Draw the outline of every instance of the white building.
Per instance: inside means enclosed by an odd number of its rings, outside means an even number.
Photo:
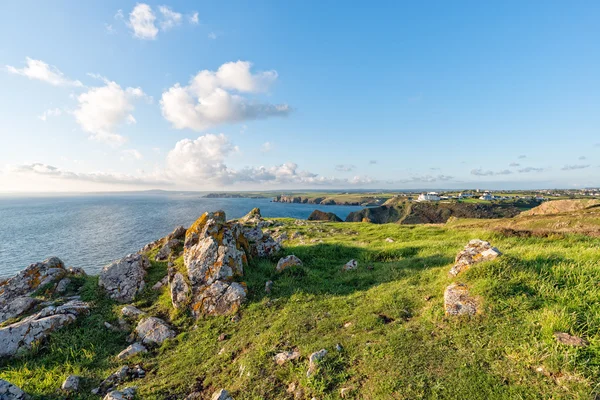
[[[494,196],[492,196],[489,192],[485,192],[482,196],[479,197],[480,200],[484,200],[489,201],[494,200]]]
[[[441,198],[437,192],[428,192],[427,194],[423,193],[418,196],[417,201],[440,201]]]

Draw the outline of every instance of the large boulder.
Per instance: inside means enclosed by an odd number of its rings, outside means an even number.
[[[11,324],[0,329],[0,357],[9,357],[14,355],[21,350],[28,349],[36,342],[44,339],[52,332],[62,327],[75,321],[79,315],[83,314],[88,312],[90,307],[87,303],[77,300],[72,300],[62,305],[45,307],[40,311],[18,322]]]
[[[468,286],[460,283],[453,283],[445,289],[444,298],[445,315],[476,315],[479,311],[479,300],[469,294]]]
[[[63,278],[68,273],[62,261],[56,257],[52,257],[42,262],[32,264],[15,276],[6,280],[0,281],[0,323],[19,316],[28,311],[38,302],[30,297],[35,291],[50,284],[54,284]]]
[[[99,281],[99,285],[106,290],[109,297],[116,301],[124,303],[131,302],[135,297],[139,293],[144,289],[146,272],[150,265],[148,258],[144,255],[140,254],[130,254],[122,259],[114,262],[104,267],[100,274]]]
[[[161,345],[166,339],[175,337],[175,333],[162,319],[155,317],[148,317],[140,320],[135,330],[140,340],[147,345]]]
[[[262,217],[258,208],[254,208],[245,216],[238,221],[243,225],[243,233],[249,244],[251,255],[254,257],[264,258],[273,256],[281,250],[281,244],[277,241],[267,232],[263,232],[262,229],[272,224],[272,221],[265,221]]]
[[[458,253],[455,260],[455,264],[450,271],[450,275],[455,276],[471,267],[474,264],[484,261],[492,260],[503,254],[497,248],[493,247],[489,242],[478,239],[472,239],[462,251]]]
[[[30,396],[28,395],[17,386],[7,381],[0,379],[0,400],[25,400],[30,399]]]
[[[196,302],[192,307],[192,311],[194,316],[198,317],[203,314],[208,315],[225,315],[235,313],[242,305],[246,298],[246,289],[242,284],[235,282],[227,282],[219,280],[209,286],[204,288],[197,296]]]
[[[344,221],[335,214],[331,212],[324,212],[319,210],[315,210],[309,215],[308,220],[311,221],[321,221],[338,222],[342,222]]]
[[[303,264],[302,262],[297,256],[293,255],[288,255],[288,256],[281,258],[278,262],[276,269],[277,272],[280,272],[288,268],[295,266],[302,266]]]

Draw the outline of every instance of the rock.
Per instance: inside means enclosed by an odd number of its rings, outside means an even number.
[[[281,244],[268,234],[263,234],[262,238],[257,241],[249,241],[252,256],[262,258],[267,258],[275,255],[281,251]]]
[[[175,228],[173,232],[166,237],[165,241],[167,242],[171,240],[179,240],[183,241],[185,238],[186,232],[186,228],[182,226],[179,226]]]
[[[247,214],[243,217],[239,219],[239,222],[245,225],[257,225],[262,222],[263,222],[263,219],[259,208],[254,208]]]
[[[340,396],[341,398],[345,398],[351,395],[351,394],[354,389],[351,387],[346,387],[341,389],[340,390]]]
[[[307,373],[307,377],[310,377],[316,370],[320,361],[322,361],[327,354],[327,350],[325,349],[321,349],[321,350],[311,354],[309,358],[309,367]]]
[[[7,381],[0,379],[0,400],[26,400],[31,397],[15,385]]]
[[[229,393],[224,389],[221,389],[213,394],[211,398],[211,400],[233,400],[233,399]]]
[[[473,315],[477,313],[479,307],[477,299],[469,295],[468,289],[466,285],[459,283],[453,283],[446,288],[444,295],[444,306],[446,315]]]
[[[138,293],[144,289],[145,285],[144,279],[146,275],[146,271],[150,264],[149,260],[145,255],[135,254],[130,254],[124,258],[114,262],[104,267],[100,274],[99,281],[99,285],[106,290],[110,298],[123,303],[132,301]]]
[[[274,356],[274,360],[277,365],[282,365],[288,361],[291,361],[296,359],[300,357],[300,353],[298,351],[294,350],[295,351],[291,351],[283,352],[279,353]]]
[[[342,269],[343,271],[347,271],[354,270],[358,268],[358,264],[356,260],[352,259],[343,266]]]
[[[198,308],[192,307],[193,314],[197,317],[202,314],[211,315],[227,315],[237,312],[246,298],[246,288],[237,282],[232,282],[216,281],[201,292],[198,297]]]
[[[342,345],[338,343],[337,345],[336,343],[336,351],[341,352],[343,351],[343,349]]]
[[[325,212],[318,210],[314,210],[310,215],[308,218],[309,221],[320,221],[339,222],[343,222],[343,220],[339,218],[336,214],[329,212]]]
[[[273,285],[273,281],[270,280],[266,282],[265,287],[265,292],[268,294],[270,294],[272,290]]]
[[[73,300],[59,306],[49,306],[44,308],[40,311],[20,321],[1,328],[0,329],[0,357],[9,357],[14,355],[19,351],[31,348],[33,343],[44,339],[52,332],[62,327],[75,321],[79,315],[89,312],[89,304],[77,300]]]
[[[137,354],[143,353],[147,353],[148,351],[146,347],[142,344],[138,342],[137,342],[130,345],[125,349],[119,353],[116,357],[121,360],[131,357]]]
[[[472,265],[484,261],[492,260],[501,255],[502,253],[496,248],[491,246],[489,242],[476,239],[472,239],[462,251],[457,254],[455,261],[455,265],[451,268],[450,273],[452,276],[456,276],[460,273],[468,269]]]
[[[298,231],[297,231],[292,234],[291,239],[298,239],[302,237],[302,233]]]
[[[290,255],[280,259],[276,267],[276,272],[280,272],[290,267],[295,266],[302,266],[303,264],[301,260],[297,257],[294,255]]]
[[[164,286],[168,284],[168,276],[166,276],[151,287],[154,290],[158,290],[162,288]]]
[[[581,347],[585,347],[589,345],[588,341],[582,338],[575,336],[569,334],[565,332],[555,332],[554,334],[555,338],[559,343],[571,346]]]
[[[67,270],[70,275],[77,277],[83,277],[87,276],[87,274],[83,268],[79,267],[69,267]]]
[[[280,244],[285,241],[289,239],[288,234],[284,231],[276,231],[272,236],[272,237],[276,242]]]
[[[395,242],[391,237],[390,239],[389,237],[385,239],[385,242],[389,243],[393,243]]]
[[[134,319],[136,319],[146,314],[142,311],[135,307],[131,305],[125,305],[121,310],[121,314],[126,317]]]
[[[161,345],[166,339],[175,337],[175,333],[162,319],[155,317],[148,317],[141,320],[136,327],[135,331],[141,341],[147,345]]]
[[[121,330],[108,322],[106,321],[105,320],[104,325],[105,327],[110,330],[114,332],[118,332]]]
[[[135,398],[135,394],[137,389],[136,387],[129,387],[122,390],[123,391],[114,390],[106,394],[106,396],[102,399],[105,400],[132,400]]]
[[[66,378],[61,387],[63,391],[71,392],[75,392],[79,390],[80,384],[80,377],[75,375],[71,375]]]
[[[107,393],[115,392],[116,387],[122,383],[134,379],[144,378],[146,374],[144,370],[138,365],[137,365],[132,368],[126,365],[121,367],[101,382],[100,386],[92,391],[93,394],[103,395]],[[131,397],[122,397],[132,399],[135,393],[135,387],[130,387],[118,393],[125,396],[125,391],[129,389],[134,389],[129,391]],[[120,397],[110,397],[116,399],[120,399]]]
[[[172,239],[168,241],[167,241],[159,251],[156,256],[155,259],[157,261],[166,261],[174,250],[174,249],[182,244],[182,241],[178,239]]]
[[[218,338],[218,341],[225,341],[227,338],[228,337],[227,334],[223,333],[221,333]]]
[[[54,256],[44,261],[32,264],[13,277],[0,282],[0,323],[10,319],[15,318],[30,310],[38,301],[29,297],[40,288],[52,283],[57,282],[65,276],[67,272],[62,261]]]
[[[56,292],[61,294],[66,292],[68,287],[71,282],[72,281],[68,278],[62,278],[58,283],[55,290]]]
[[[172,303],[174,308],[178,309],[182,309],[186,307],[189,302],[189,298],[191,290],[184,277],[181,273],[178,272],[174,274],[170,284],[170,290]]]

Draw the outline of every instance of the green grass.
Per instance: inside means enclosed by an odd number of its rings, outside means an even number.
[[[194,319],[172,311],[167,290],[153,291],[149,288],[166,274],[166,263],[152,263],[148,287],[136,304],[151,313],[170,320],[180,334],[151,353],[130,361],[141,363],[149,375],[135,383],[142,399],[179,399],[196,389],[208,395],[219,388],[227,388],[235,399],[293,399],[295,394],[286,392],[292,382],[303,392],[299,398],[339,399],[341,388],[351,388],[349,399],[589,399],[600,394],[600,239],[574,234],[551,237],[518,237],[502,235],[487,225],[408,226],[359,223],[313,223],[297,226],[284,218],[285,230],[303,232],[300,239],[288,242],[284,254],[296,254],[305,264],[277,274],[274,268],[277,260],[252,260],[244,278],[249,290],[249,300],[241,311],[239,323],[226,316]],[[11,381],[38,398],[60,398],[57,389],[69,373],[85,375],[86,393],[120,364],[112,357],[126,346],[125,334],[116,334],[102,327],[103,320],[115,321],[120,307],[103,298],[93,277],[84,282],[84,296],[97,304],[93,313],[76,324],[52,335],[51,339],[31,353],[0,365],[0,378]],[[506,254],[496,261],[479,264],[458,277],[483,299],[483,313],[471,318],[447,318],[443,312],[443,289],[453,281],[447,274],[456,254],[472,237],[489,240]],[[552,335],[557,330],[588,338],[590,347],[575,348],[557,344]],[[329,352],[316,374],[307,379],[308,355],[325,347]],[[280,367],[271,360],[278,352],[297,348],[303,357]],[[358,271],[342,272],[340,267],[352,258],[359,260]],[[274,280],[273,292],[267,296],[263,288],[266,280]],[[228,335],[225,341],[217,340],[221,333]],[[323,243],[311,243],[311,239],[321,239]],[[395,239],[394,243],[384,242],[387,237]],[[84,394],[77,398],[98,398]]]

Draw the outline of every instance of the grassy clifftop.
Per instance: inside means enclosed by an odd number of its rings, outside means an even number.
[[[134,381],[140,399],[182,399],[193,390],[209,397],[218,388],[225,388],[237,399],[339,399],[344,388],[344,398],[371,399],[453,398],[458,399],[508,399],[521,398],[588,399],[600,394],[600,239],[569,232],[554,237],[505,235],[487,221],[462,221],[444,226],[409,226],[389,224],[306,222],[299,226],[292,220],[284,220],[283,230],[296,239],[285,242],[285,254],[296,254],[305,264],[276,274],[276,260],[253,260],[244,273],[250,299],[240,312],[239,322],[227,317],[207,317],[196,320],[172,309],[166,287],[156,291],[150,287],[166,274],[167,263],[152,262],[147,288],[135,304],[143,310],[170,321],[179,334],[158,349],[128,361],[129,366],[139,362],[147,372],[146,378]],[[76,324],[58,332],[32,352],[0,365],[0,378],[8,380],[40,399],[63,399],[58,388],[65,377],[73,373],[85,377],[83,392],[74,398],[98,398],[88,392],[122,364],[114,356],[127,346],[126,334],[105,329],[103,321],[115,322],[122,307],[104,298],[92,276],[75,283],[83,286],[82,296],[97,305],[93,312]],[[454,280],[447,275],[456,254],[472,237],[488,240],[505,254],[497,260],[476,265],[459,277],[482,301],[483,311],[474,317],[462,318],[444,316],[443,289]],[[589,347],[571,347],[557,343],[553,335],[557,330],[587,338]],[[329,351],[316,373],[307,378],[308,355],[323,348]],[[301,357],[280,367],[274,363],[273,355],[286,350],[299,350]],[[343,272],[341,268],[349,259],[358,259],[358,270]],[[271,295],[263,291],[267,280],[274,281]],[[535,217],[531,217],[527,224],[536,225]]]

